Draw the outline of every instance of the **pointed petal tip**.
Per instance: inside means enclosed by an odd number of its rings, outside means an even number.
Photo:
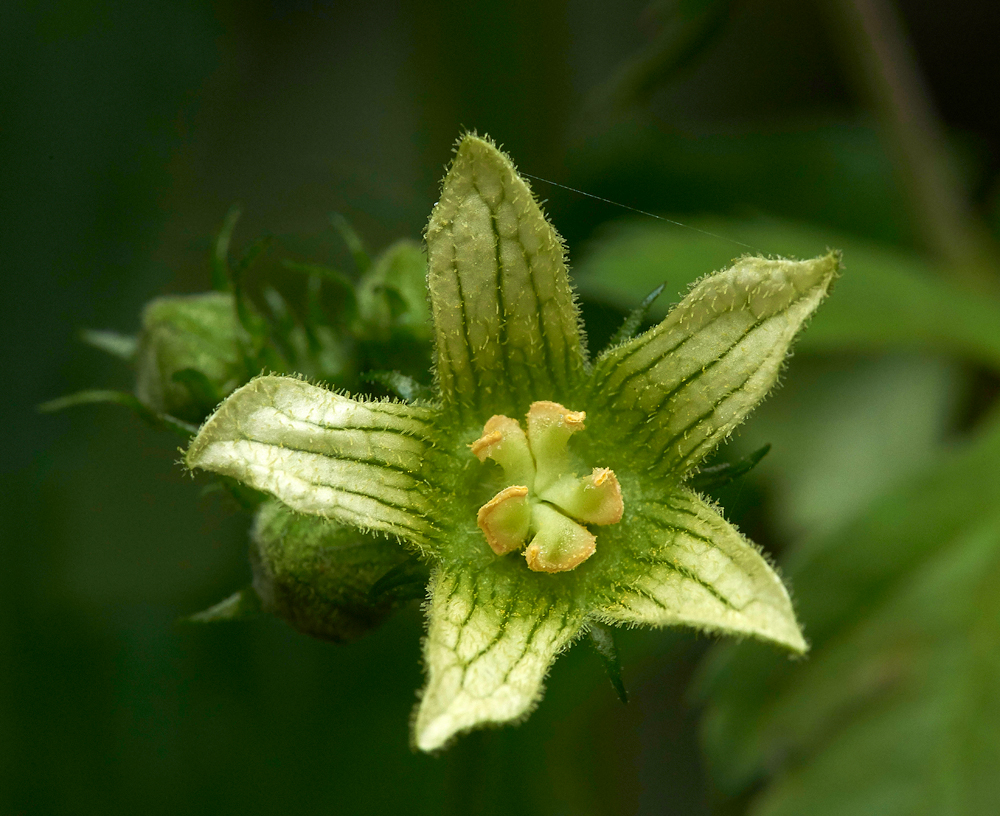
[[[450,725],[446,717],[441,716],[429,722],[420,723],[419,717],[415,729],[415,744],[417,749],[426,753],[433,753],[445,747],[448,743],[457,733]]]

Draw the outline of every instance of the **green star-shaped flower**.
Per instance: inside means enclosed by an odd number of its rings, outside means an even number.
[[[436,750],[462,730],[524,718],[540,696],[544,677],[555,657],[593,623],[687,625],[703,630],[759,637],[800,653],[807,649],[785,588],[765,559],[709,502],[685,486],[685,480],[773,386],[794,336],[825,295],[840,263],[837,253],[806,262],[748,257],[698,282],[661,325],[588,361],[562,243],[509,159],[488,141],[470,134],[462,139],[426,232],[436,356],[436,399],[409,403],[356,400],[289,377],[262,376],[232,394],[203,426],[187,453],[187,465],[230,476],[273,495],[293,509],[396,537],[434,566],[427,593],[426,683],[413,724],[419,749]]]

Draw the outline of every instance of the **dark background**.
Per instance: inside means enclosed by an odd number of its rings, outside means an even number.
[[[283,247],[337,263],[345,258],[327,224],[330,211],[344,212],[373,247],[422,232],[453,142],[464,127],[491,135],[505,146],[523,171],[671,217],[767,215],[788,218],[922,252],[933,250],[906,193],[904,176],[830,5],[796,0],[662,4],[534,0],[507,2],[349,3],[148,1],[141,3],[6,3],[0,11],[0,222],[3,238],[5,376],[0,539],[0,813],[684,813],[739,809],[714,789],[697,756],[697,708],[685,701],[688,679],[708,641],[686,633],[635,631],[621,636],[630,705],[620,706],[591,648],[580,644],[557,662],[543,704],[523,726],[469,736],[440,758],[410,752],[407,722],[421,681],[419,612],[415,606],[357,644],[336,647],[308,639],[272,618],[196,630],[175,622],[246,584],[245,517],[217,494],[207,498],[177,464],[176,443],[113,407],[88,407],[39,416],[38,403],[85,387],[131,387],[131,372],[76,339],[83,326],[135,332],[142,303],[158,294],[208,288],[207,248],[231,204],[243,204],[237,246],[270,232]],[[905,1],[899,5],[972,209],[997,227],[1000,116],[995,83],[1000,7],[992,2]],[[577,260],[623,210],[538,182],[535,186]],[[729,512],[777,552],[791,524],[763,524],[754,513],[758,482],[736,496]],[[662,67],[632,82],[637,59],[659,53]],[[823,361],[796,360],[788,375],[823,376]],[[972,412],[979,383],[955,396],[957,415]]]

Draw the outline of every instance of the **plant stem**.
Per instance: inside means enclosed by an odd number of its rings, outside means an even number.
[[[970,205],[960,182],[944,131],[906,35],[898,11],[890,0],[833,0],[832,7],[845,36],[835,38],[852,51],[851,66],[857,82],[871,99],[890,146],[919,230],[927,249],[963,277],[980,285],[996,286],[991,268],[996,263],[996,251]]]

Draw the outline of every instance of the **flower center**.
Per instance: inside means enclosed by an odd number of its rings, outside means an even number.
[[[596,537],[584,525],[610,525],[620,521],[624,508],[620,486],[613,470],[596,467],[589,476],[577,476],[573,472],[567,445],[571,434],[584,429],[585,413],[571,411],[557,403],[541,400],[532,404],[527,414],[527,434],[517,420],[501,415],[494,416],[486,422],[482,436],[469,447],[481,462],[489,458],[502,466],[508,485],[478,510],[477,522],[491,548],[500,556],[523,548],[529,569],[542,572],[559,572],[573,569],[596,552]]]

